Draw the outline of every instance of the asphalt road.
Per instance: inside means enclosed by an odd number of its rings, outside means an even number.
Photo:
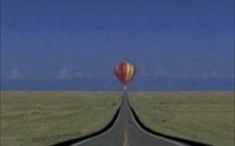
[[[162,137],[154,135],[142,129],[135,119],[133,114],[131,111],[127,97],[127,93],[123,93],[123,100],[118,117],[112,127],[110,128],[105,132],[101,134],[84,140],[74,144],[71,146],[181,146],[186,145],[163,137]]]

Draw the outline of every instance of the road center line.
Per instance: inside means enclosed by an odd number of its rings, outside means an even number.
[[[124,135],[124,139],[123,146],[130,146],[128,141],[127,132],[125,131]]]

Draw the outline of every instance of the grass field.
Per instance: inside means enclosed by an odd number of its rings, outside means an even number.
[[[113,92],[1,92],[1,146],[44,146],[56,143],[57,142],[85,135],[101,128],[107,124],[120,104],[120,94]]]
[[[210,144],[221,146],[234,146],[234,92],[135,92],[129,94],[130,99],[131,103],[136,111],[141,120],[149,127],[156,131],[171,135],[204,142]]]

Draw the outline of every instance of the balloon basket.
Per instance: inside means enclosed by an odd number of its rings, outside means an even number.
[[[127,90],[127,86],[124,86],[123,89],[125,92]]]

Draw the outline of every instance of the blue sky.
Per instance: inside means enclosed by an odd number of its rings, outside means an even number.
[[[74,89],[92,81],[100,82],[99,79],[103,81],[112,80],[114,84],[119,84],[114,81],[113,71],[114,65],[121,61],[126,60],[133,62],[137,67],[136,85],[139,84],[138,88],[144,88],[143,82],[147,80],[159,79],[163,78],[169,80],[173,78],[185,80],[200,79],[225,79],[229,81],[231,86],[234,79],[234,0],[117,0],[72,0],[68,1],[60,0],[1,0],[1,68],[2,87],[9,89],[13,88],[17,89],[22,86],[26,89],[63,89],[63,87],[70,86]],[[94,89],[100,85],[98,83],[93,85]],[[77,81],[71,85],[69,80]],[[65,84],[59,88],[59,84]],[[18,81],[19,87],[15,86]]]

